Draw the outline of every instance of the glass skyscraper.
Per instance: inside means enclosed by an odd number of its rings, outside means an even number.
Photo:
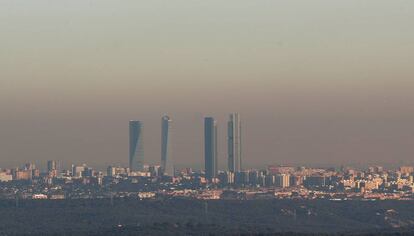
[[[205,140],[204,144],[205,154],[205,172],[206,178],[210,180],[217,177],[217,155],[218,157],[217,148],[217,123],[215,119],[211,117],[206,117],[204,120],[204,136]]]
[[[238,113],[232,113],[229,118],[228,125],[228,167],[229,171],[235,172],[239,172],[242,170],[241,149],[241,126],[240,117]]]
[[[172,152],[172,121],[169,116],[164,116],[162,117],[161,126],[162,130],[161,135],[161,167],[164,174],[165,175],[170,176],[174,176],[174,170]]]
[[[130,144],[129,149],[129,166],[131,171],[142,171],[143,169],[144,158],[143,141],[143,123],[140,121],[133,120],[129,122],[129,140]]]

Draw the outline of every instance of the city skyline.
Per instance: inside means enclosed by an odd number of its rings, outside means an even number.
[[[5,217],[0,218],[0,235],[307,235],[414,235],[414,0],[296,0],[292,1],[278,0],[138,1],[84,0],[59,1],[43,0],[26,1],[0,0],[0,211]]]
[[[217,128],[217,120],[212,117],[204,117],[204,154],[202,162],[196,162],[201,158],[196,158],[187,165],[181,163],[176,166],[179,168],[189,167],[201,170],[205,170],[207,165],[206,158],[206,130],[207,132],[206,120],[212,119],[213,123],[215,137],[213,141],[217,143],[210,148],[217,153],[213,159],[213,172],[216,173],[220,170],[228,170],[234,172],[242,171],[241,164],[241,125],[239,113],[231,113],[227,117],[226,138],[220,137],[223,130]],[[159,164],[163,168],[167,167],[166,175],[173,175],[169,173],[174,173],[174,162],[172,156],[172,141],[173,137],[172,126],[172,120],[169,116],[164,114],[161,118],[161,140],[160,138],[161,149],[160,147],[161,157],[159,162],[155,161],[151,158],[144,158],[143,129],[143,122],[138,120],[129,120],[129,151],[128,166],[133,170],[142,170],[144,165],[155,165]],[[396,162],[384,163],[380,162],[362,163],[347,163],[345,162],[337,164],[324,163],[322,164],[297,163],[280,161],[278,162],[271,162],[254,165],[248,165],[246,169],[258,168],[259,166],[276,165],[283,165],[287,166],[292,165],[305,165],[324,168],[328,167],[351,166],[359,168],[364,168],[377,164],[394,168],[406,164],[411,164],[411,162]],[[106,165],[125,166],[124,158],[116,158],[107,162],[93,164],[102,170]],[[59,159],[55,159],[60,164],[64,162],[66,166],[76,163],[85,163],[84,161],[76,162],[66,162]],[[218,147],[222,147],[226,146],[226,152],[218,153]],[[26,163],[39,163],[39,160],[27,160]],[[231,152],[238,153],[238,158],[231,158],[234,154]],[[46,160],[48,165],[50,160]],[[249,157],[245,160],[249,161]],[[11,168],[11,166],[3,166]]]
[[[160,157],[160,116],[165,113],[174,118],[174,129],[182,131],[174,140],[174,162],[178,165],[203,163],[203,116],[213,116],[224,127],[228,119],[228,112],[239,111],[243,119],[243,142],[250,144],[243,148],[244,167],[276,163],[327,165],[384,163],[391,164],[395,162],[413,164],[414,105],[412,55],[414,51],[414,32],[411,24],[414,20],[414,2],[408,1],[369,0],[331,1],[324,0],[308,1],[218,1],[138,2],[118,3],[106,1],[73,1],[63,4],[43,0],[29,1],[22,4],[7,0],[1,2],[0,13],[3,17],[0,23],[1,44],[0,65],[2,73],[0,81],[0,166],[15,166],[22,162],[38,160],[60,159],[63,164],[87,162],[95,165],[120,163],[128,166],[128,139],[125,121],[135,117],[145,121],[146,160],[158,164]],[[227,155],[226,128],[218,130],[220,157]],[[226,158],[220,158],[219,165],[222,169],[228,165]]]

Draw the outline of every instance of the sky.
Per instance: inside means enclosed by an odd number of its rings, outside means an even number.
[[[261,167],[270,164],[326,166],[333,165],[414,164],[414,0],[288,0],[230,0],[120,1],[98,0],[0,0],[0,167],[13,167],[30,161],[45,165],[46,160],[58,160],[66,165],[86,163],[93,167],[103,168],[107,165],[128,165],[128,121],[134,119],[144,121],[145,163],[160,164],[161,115],[167,114],[174,120],[174,163],[180,167],[203,168],[203,116],[213,116],[218,120],[219,138],[219,165],[223,170],[226,166],[226,123],[230,112],[239,112],[242,120],[243,138],[243,164],[245,168]]]

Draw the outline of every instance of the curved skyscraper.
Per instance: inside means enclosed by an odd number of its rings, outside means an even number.
[[[143,125],[141,121],[140,121],[133,120],[129,122],[129,139],[130,143],[129,150],[129,166],[131,171],[142,171],[143,169],[144,158],[143,141]]]
[[[169,116],[164,116],[162,117],[161,126],[162,130],[161,135],[161,167],[164,174],[165,175],[170,176],[174,176],[174,169],[172,155],[172,121]]]
[[[232,113],[229,118],[228,125],[228,167],[229,171],[235,172],[239,172],[242,170],[241,151],[241,125],[240,118],[238,113]]]
[[[217,124],[215,119],[211,117],[206,117],[204,120],[204,134],[205,142],[204,146],[205,150],[205,175],[208,180],[210,180],[217,177],[217,155],[218,157],[217,148]]]

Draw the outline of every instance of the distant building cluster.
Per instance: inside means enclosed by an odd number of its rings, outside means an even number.
[[[211,180],[218,177],[218,155],[217,148],[218,144],[217,129],[217,121],[212,117],[206,117],[204,120],[204,154],[206,179]],[[242,171],[242,153],[241,126],[240,115],[237,113],[230,114],[227,128],[228,152],[228,170],[234,173]],[[175,173],[173,159],[173,143],[173,124],[172,119],[166,115],[161,118],[161,172],[167,176],[175,176]],[[144,166],[143,121],[131,120],[129,123],[129,141],[130,145],[129,166],[130,170],[135,171],[142,171]]]
[[[414,200],[413,166],[402,166],[396,170],[386,169],[380,166],[374,166],[363,170],[348,167],[334,168],[314,168],[274,165],[261,169],[244,169],[242,161],[242,127],[239,113],[232,113],[227,123],[227,158],[228,168],[224,170],[218,170],[218,155],[217,148],[218,142],[217,121],[212,117],[204,117],[204,171],[195,171],[190,168],[176,170],[173,161],[173,120],[165,114],[161,119],[161,142],[160,165],[150,166],[144,163],[143,121],[133,120],[129,122],[129,167],[110,166],[104,171],[95,170],[85,164],[79,165],[72,165],[64,170],[58,161],[48,161],[43,172],[33,164],[27,164],[19,168],[7,169],[0,169],[0,199],[37,199],[120,198],[124,197],[142,199],[186,198],[203,199],[230,199],[247,200],[252,199],[295,198],[310,199],[321,198],[333,200],[380,200],[385,199]]]
[[[60,170],[57,161],[48,161],[46,171],[41,171],[32,164],[27,164],[19,168],[0,170],[0,199],[12,199],[16,198],[29,199],[45,199],[114,198],[158,199],[173,198],[213,199],[235,199],[240,200],[290,198],[311,199],[320,198],[332,200],[383,200],[387,199],[414,200],[413,166],[403,166],[396,170],[386,170],[381,167],[371,167],[365,170],[357,170],[352,168],[328,169],[282,166],[271,166],[258,170],[251,169],[237,172],[229,171],[218,171],[216,178],[204,171],[193,171],[190,167],[177,171],[176,176],[164,175],[163,166],[152,166],[144,165],[140,171],[133,171],[129,167],[109,166],[105,172],[95,170],[85,165],[73,165],[67,170]]]

